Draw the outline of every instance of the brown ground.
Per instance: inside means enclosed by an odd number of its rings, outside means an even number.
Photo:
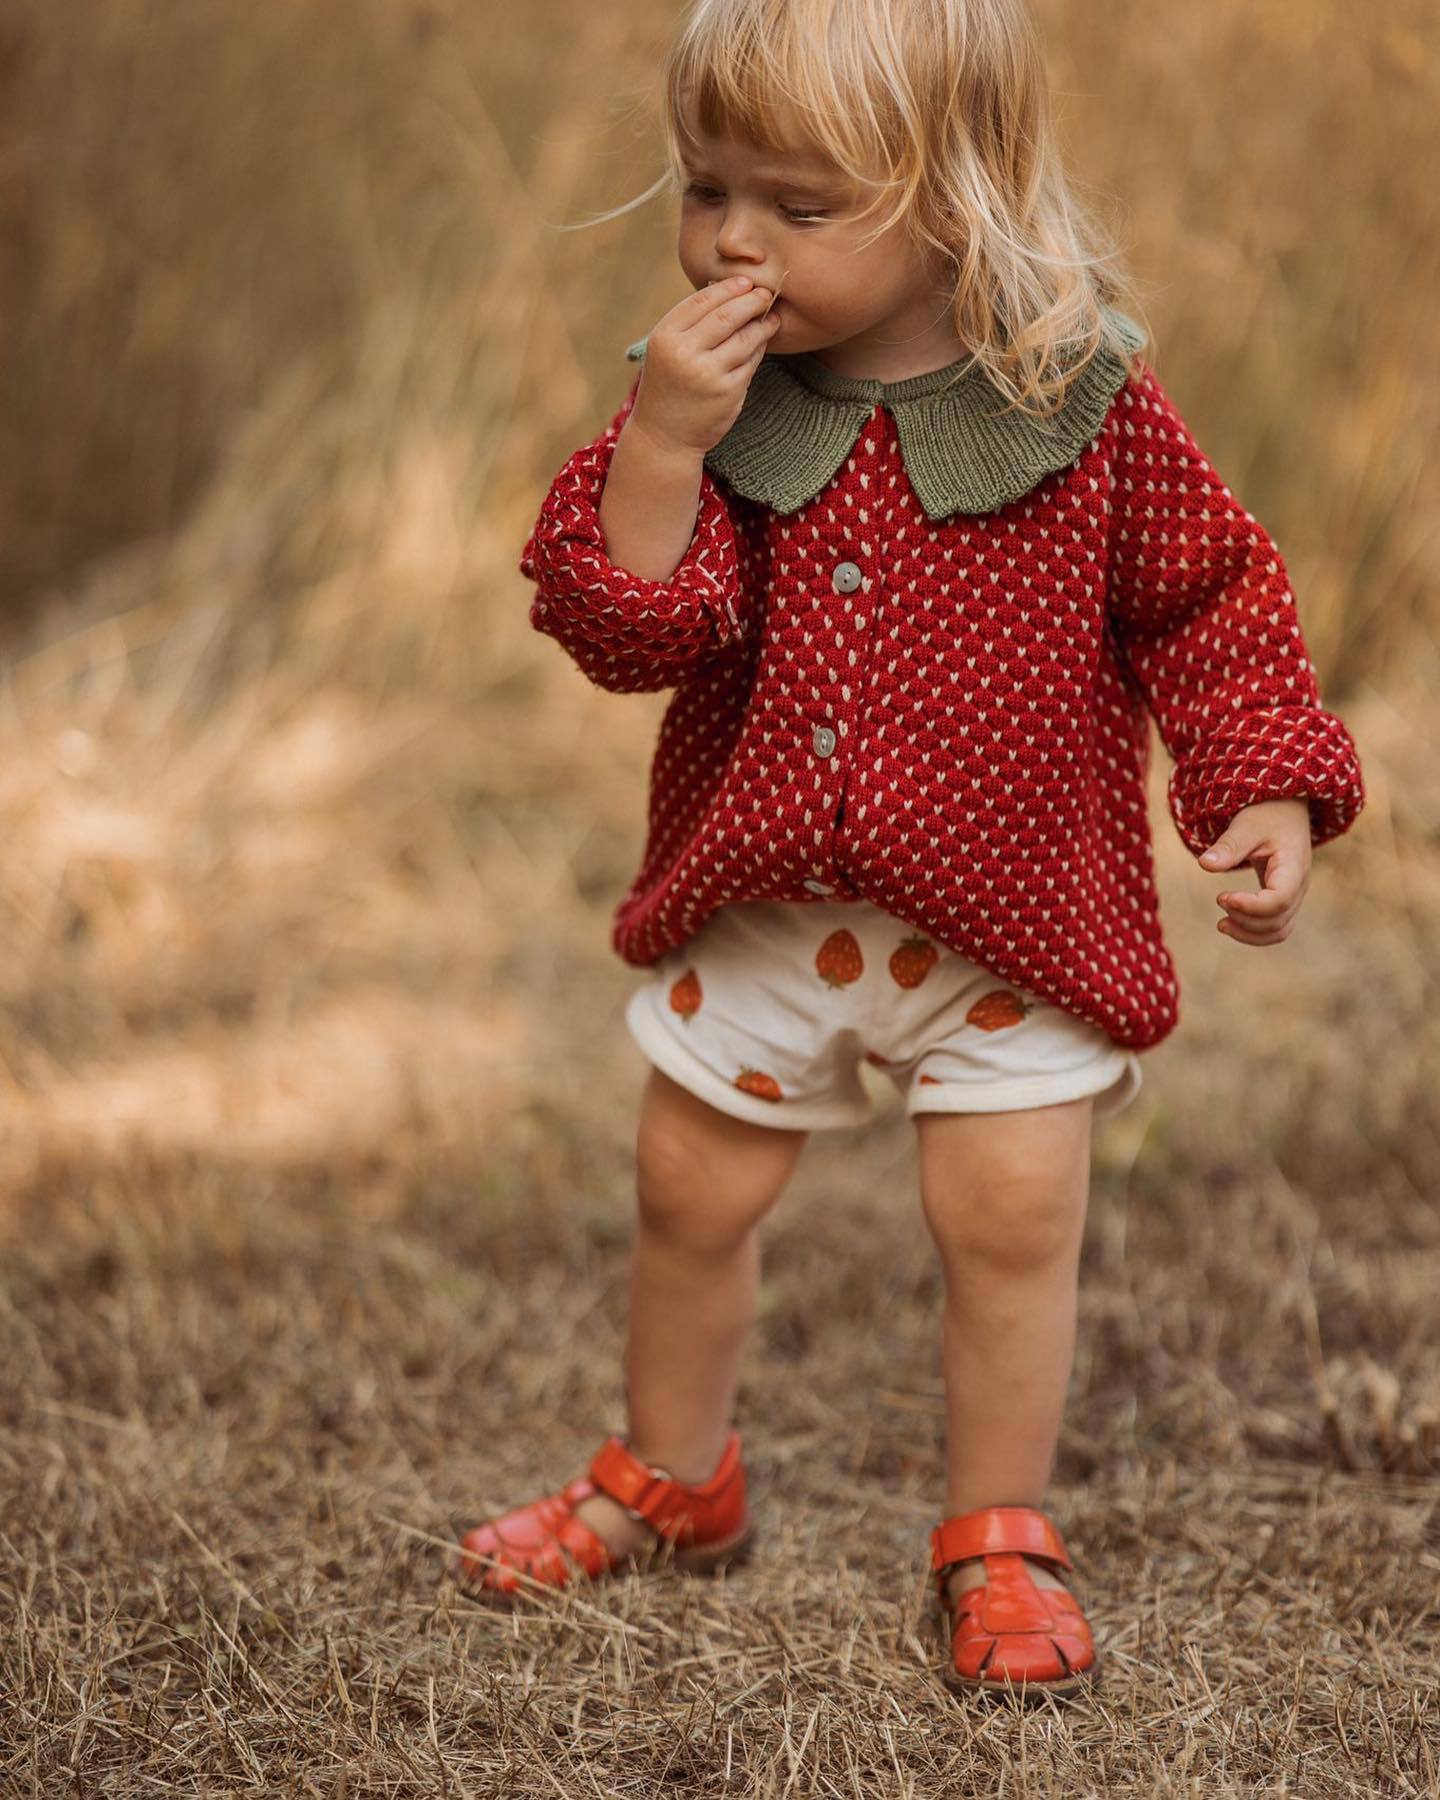
[[[1360,742],[1371,802],[1353,832],[1320,854],[1298,931],[1264,953],[1217,936],[1213,895],[1167,822],[1158,746],[1152,791],[1165,918],[1185,986],[1182,1028],[1146,1058],[1142,1096],[1097,1136],[1074,1383],[1050,1501],[1109,1666],[1094,1704],[1019,1716],[953,1700],[925,1619],[927,1535],[941,1495],[940,1274],[918,1209],[912,1133],[881,1081],[870,1127],[816,1138],[766,1232],[764,1301],[740,1403],[761,1533],[753,1562],[720,1580],[631,1580],[493,1615],[443,1579],[443,1546],[461,1525],[574,1475],[619,1414],[635,1107],[645,1067],[619,1016],[634,976],[608,953],[607,917],[637,857],[642,779],[663,698],[601,695],[529,628],[515,557],[546,478],[624,391],[618,354],[677,294],[662,202],[588,235],[538,233],[635,194],[654,176],[611,101],[641,79],[665,16],[548,2],[507,33],[446,4],[252,9],[196,0],[174,15],[56,0],[0,33],[0,305],[7,332],[0,498],[11,630],[0,720],[0,1794],[595,1795],[1422,1795],[1440,1792],[1440,1023],[1440,682],[1433,365],[1435,30],[1419,3],[1361,24],[1337,2],[1160,9],[1086,30],[1044,7],[1086,175],[1123,196],[1167,376],[1203,443],[1286,552],[1324,687]]]

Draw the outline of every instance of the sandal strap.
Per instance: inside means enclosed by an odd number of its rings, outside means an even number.
[[[621,1436],[611,1435],[591,1460],[588,1471],[590,1481],[663,1535],[688,1525],[695,1498],[709,1498],[733,1479],[740,1460],[739,1431],[731,1429],[715,1472],[704,1483],[687,1485],[676,1480],[665,1470],[646,1465],[635,1456]]]
[[[994,1505],[944,1519],[931,1533],[932,1567],[938,1574],[956,1563],[998,1552],[1019,1552],[1070,1570],[1073,1565],[1058,1530],[1044,1513],[1030,1506]]]

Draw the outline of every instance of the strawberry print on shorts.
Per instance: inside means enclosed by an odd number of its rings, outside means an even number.
[[[664,955],[626,1004],[626,1025],[648,1059],[685,1088],[731,1115],[794,1130],[848,1127],[866,1123],[874,1109],[858,1069],[862,1060],[884,1072],[905,1098],[906,1111],[983,1112],[1028,1108],[1093,1096],[1095,1118],[1117,1111],[1135,1097],[1142,1080],[1138,1056],[1091,1024],[977,965],[867,901],[751,901],[722,905],[686,943]]]

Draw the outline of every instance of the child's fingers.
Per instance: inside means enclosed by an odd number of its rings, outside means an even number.
[[[1288,870],[1272,871],[1267,872],[1266,884],[1257,892],[1225,890],[1216,895],[1217,904],[1226,909],[1257,919],[1274,917],[1295,906],[1303,895],[1305,885]]]
[[[1261,888],[1255,892],[1224,890],[1216,895],[1217,904],[1258,919],[1271,917],[1296,904],[1303,894],[1307,880],[1297,861],[1277,850],[1266,857],[1261,872]]]
[[[1228,910],[1238,911],[1258,919],[1272,916],[1284,910],[1291,902],[1291,898],[1281,891],[1268,888],[1255,893],[1239,892],[1227,892],[1216,895],[1217,904]]]
[[[670,309],[662,322],[667,332],[687,333],[728,302],[746,296],[754,291],[754,282],[748,277],[731,277],[722,281],[710,283],[692,292]]]
[[[1217,922],[1217,930],[1241,943],[1260,945],[1279,942],[1289,935],[1299,906],[1299,897],[1268,888],[1258,893],[1223,893],[1217,896],[1217,904],[1224,909],[1225,917]]]
[[[741,276],[710,283],[690,296],[682,305],[686,308],[679,322],[682,328],[688,331],[709,320],[726,308],[734,309],[754,299],[767,300],[769,290],[761,287],[750,277]]]
[[[751,291],[755,285],[750,277],[737,276],[709,283],[688,295],[672,309],[678,323],[686,327],[729,299]]]
[[[1283,942],[1289,935],[1294,921],[1290,918],[1261,926],[1254,926],[1240,921],[1233,917],[1228,917],[1217,922],[1217,931],[1245,945],[1262,946]]]
[[[779,327],[780,321],[772,315],[752,319],[737,329],[717,351],[717,360],[727,373],[759,360]]]
[[[1298,861],[1279,852],[1270,852],[1257,867],[1264,885],[1256,892],[1225,890],[1216,894],[1216,902],[1226,916],[1217,922],[1217,930],[1241,944],[1260,947],[1282,942],[1289,936],[1306,884]]]
[[[769,312],[770,290],[757,286],[740,293],[730,295],[687,327],[685,335],[689,347],[709,352],[724,344],[744,326]]]

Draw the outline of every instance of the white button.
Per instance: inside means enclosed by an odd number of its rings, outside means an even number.
[[[850,561],[843,561],[836,566],[832,574],[832,585],[836,594],[847,595],[854,592],[862,585],[862,572],[856,564]]]
[[[806,879],[802,885],[808,890],[817,894],[828,895],[835,891],[831,885],[814,879]]]
[[[827,726],[816,726],[812,741],[814,751],[818,756],[827,757],[831,755],[835,749],[837,740],[835,732]]]

